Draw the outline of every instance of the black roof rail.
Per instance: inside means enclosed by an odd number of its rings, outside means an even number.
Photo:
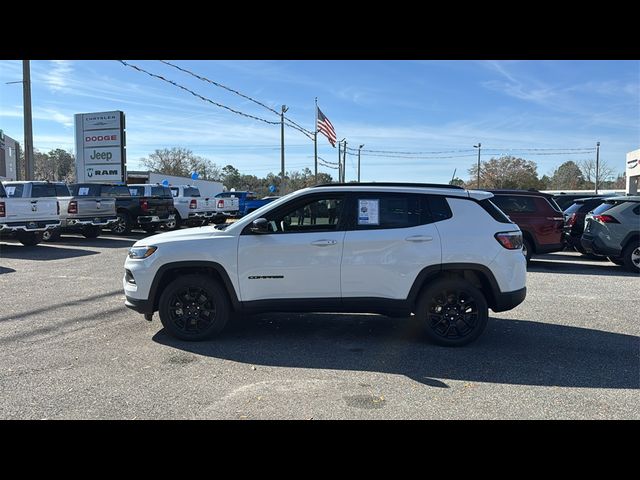
[[[464,190],[464,188],[459,186],[444,184],[420,183],[390,182],[365,182],[355,183],[328,183],[315,185],[310,188],[323,187],[354,187],[358,186],[377,187],[407,187],[430,188],[440,188]]]

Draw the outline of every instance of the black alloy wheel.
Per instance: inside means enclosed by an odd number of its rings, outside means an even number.
[[[227,323],[230,312],[230,308],[227,296],[218,282],[204,275],[185,275],[176,279],[162,292],[159,305],[160,319],[166,330],[173,336],[183,340],[202,340],[213,336],[221,332]]]
[[[110,228],[113,233],[117,235],[125,235],[130,233],[131,229],[131,223],[128,214],[124,213],[118,213],[116,222],[112,224]]]
[[[425,332],[429,339],[440,345],[449,346],[460,346],[465,345],[477,339],[484,330],[488,320],[488,308],[486,300],[481,291],[463,279],[444,279],[435,282],[426,288],[421,297],[417,307],[419,319],[423,321]]]

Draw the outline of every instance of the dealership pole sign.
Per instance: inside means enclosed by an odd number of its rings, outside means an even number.
[[[124,182],[126,178],[125,122],[125,117],[123,111],[112,111],[81,114],[75,114],[76,166],[76,177],[78,182]]]

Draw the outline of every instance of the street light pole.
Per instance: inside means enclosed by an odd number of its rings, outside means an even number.
[[[478,154],[477,173],[477,189],[480,189],[480,169],[481,147],[481,143],[479,142],[478,144],[473,146],[473,147],[478,149]]]
[[[595,192],[596,196],[598,194],[599,180],[599,158],[600,142],[598,141],[596,145],[596,160],[595,181]]]
[[[287,105],[282,105],[281,110],[281,182],[284,187],[285,180],[285,161],[284,140],[284,114],[288,109]]]
[[[357,180],[359,184],[360,182],[360,157],[361,159],[360,152],[361,150],[364,146],[364,144],[363,144],[359,146],[358,153],[358,173]]]

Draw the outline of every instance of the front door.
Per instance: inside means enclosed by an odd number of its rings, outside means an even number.
[[[340,266],[345,234],[341,215],[344,198],[342,194],[325,193],[310,195],[296,199],[264,215],[269,222],[269,233],[251,233],[248,226],[240,237],[238,251],[238,270],[241,301],[316,298],[339,299],[341,295]]]

